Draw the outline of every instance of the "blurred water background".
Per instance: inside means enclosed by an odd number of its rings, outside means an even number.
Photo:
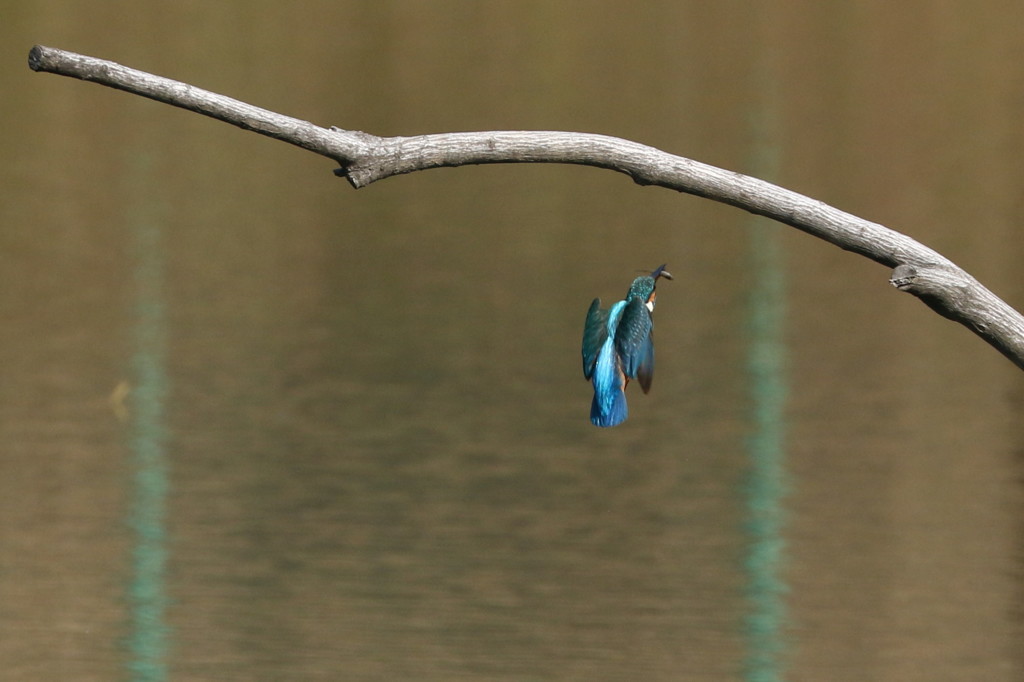
[[[1024,180],[1024,6],[1019,3],[611,2],[343,2],[7,3],[0,29],[0,151],[0,664],[9,680],[1019,680],[1024,678],[1024,376],[982,341],[887,285],[888,270],[807,236],[705,200],[633,184],[624,176],[592,168],[534,165],[472,167],[415,173],[353,191],[323,158],[162,104],[26,68],[27,51],[36,42],[113,60],[317,123],[387,135],[494,129],[557,129],[611,134],[765,178],[906,233],[946,254],[1019,309],[1024,305],[1021,217]],[[637,272],[665,262],[677,278],[658,287],[656,379],[650,396],[630,389],[631,419],[614,430],[592,428],[578,353],[583,316],[593,296],[617,301]]]

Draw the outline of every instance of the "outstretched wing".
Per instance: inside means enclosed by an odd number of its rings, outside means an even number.
[[[641,382],[649,387],[653,366],[653,345],[651,340],[652,320],[644,301],[637,297],[632,297],[624,308],[615,333],[615,347],[622,361],[623,373],[632,380],[642,371],[644,377]]]
[[[598,354],[607,337],[607,326],[608,310],[600,310],[600,298],[595,298],[590,307],[586,317],[582,343],[583,370],[585,379],[590,380],[593,374]]]
[[[637,377],[644,393],[648,393],[651,387],[653,377],[654,363],[653,328],[648,336],[643,353],[643,357],[637,370]]]

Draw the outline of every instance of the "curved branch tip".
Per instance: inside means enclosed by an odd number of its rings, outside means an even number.
[[[31,70],[36,71],[40,71],[42,67],[43,53],[44,47],[37,44],[31,48],[28,57],[28,65]]]

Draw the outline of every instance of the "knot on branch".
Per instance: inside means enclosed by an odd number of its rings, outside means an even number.
[[[339,153],[330,156],[341,165],[333,171],[336,176],[347,179],[354,188],[359,189],[374,180],[364,177],[367,173],[358,169],[372,158],[382,142],[380,137],[359,130],[348,130],[332,125],[329,130],[329,138],[332,145],[338,149]]]
[[[900,264],[894,269],[890,280],[890,284],[900,290],[905,290],[912,286],[917,275],[917,270],[913,266],[906,264]]]
[[[978,296],[976,282],[960,268],[938,264],[917,266],[906,264],[900,264],[893,271],[889,281],[897,289],[914,295],[934,311],[946,318],[959,321],[970,326],[972,317],[968,312],[973,306],[972,300]]]

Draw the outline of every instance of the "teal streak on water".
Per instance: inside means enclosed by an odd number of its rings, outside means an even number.
[[[165,314],[163,298],[163,259],[159,225],[148,215],[134,215],[132,219],[136,250],[135,273],[136,302],[131,390],[129,394],[130,444],[134,474],[134,489],[129,524],[133,532],[132,571],[128,592],[131,624],[128,639],[129,659],[127,665],[133,681],[156,682],[167,679],[167,643],[165,575],[167,559],[167,543],[165,521],[168,480],[166,453],[167,437],[164,408],[168,387],[165,365]]]
[[[750,610],[745,621],[748,647],[745,679],[755,682],[771,682],[783,679],[784,630],[786,614],[785,594],[787,590],[782,574],[785,556],[783,500],[786,494],[784,409],[787,391],[784,366],[785,352],[783,329],[785,296],[782,257],[774,225],[755,220],[749,235],[754,281],[749,303],[750,344],[747,363],[750,381],[752,431],[748,441],[750,468],[747,484],[747,528],[749,543],[745,564]]]
[[[751,217],[748,222],[749,268],[751,284],[747,317],[749,343],[747,355],[751,429],[747,444],[749,467],[746,492],[748,549],[745,560],[749,609],[745,624],[747,647],[745,679],[751,682],[775,682],[785,679],[786,582],[783,575],[785,559],[785,517],[784,500],[787,488],[785,452],[785,408],[787,393],[785,329],[786,288],[785,283],[785,261],[779,233],[785,227],[763,218]],[[774,181],[779,171],[779,150],[774,141],[778,133],[778,97],[771,39],[763,33],[765,22],[761,16],[760,46],[751,72],[755,98],[750,125],[752,142],[748,172],[764,180]]]

